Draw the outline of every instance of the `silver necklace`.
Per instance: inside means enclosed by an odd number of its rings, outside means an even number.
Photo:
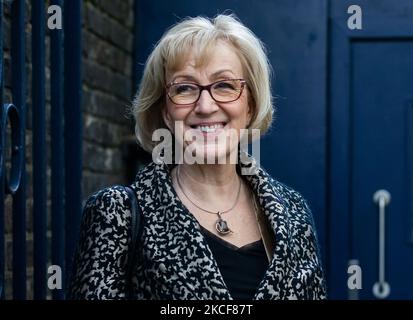
[[[180,172],[179,170],[180,166],[178,165],[176,174],[176,178],[179,186],[181,190],[184,195],[194,206],[203,211],[213,214],[217,214],[218,218],[216,222],[215,223],[215,227],[218,233],[224,235],[226,235],[233,232],[229,227],[227,222],[223,219],[222,218],[222,214],[226,213],[230,211],[234,208],[237,203],[239,199],[241,187],[241,178],[240,181],[239,186],[237,194],[236,199],[232,207],[224,211],[218,211],[216,212],[207,210],[199,206],[191,200],[185,192],[182,186],[179,178]]]

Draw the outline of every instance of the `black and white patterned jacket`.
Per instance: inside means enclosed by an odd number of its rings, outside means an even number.
[[[138,173],[136,181],[131,187],[136,191],[140,208],[144,216],[143,232],[138,247],[138,262],[134,271],[134,288],[136,299],[232,299],[209,247],[200,230],[199,224],[183,205],[174,190],[170,176],[170,167],[163,163],[157,164],[152,162]],[[256,194],[262,211],[267,217],[275,236],[275,245],[272,260],[256,292],[254,299],[324,299],[326,295],[324,278],[312,215],[303,197],[295,191],[271,178],[263,169],[259,168],[257,174],[244,177]],[[122,186],[112,186],[96,193],[90,197],[85,206],[78,249],[74,263],[74,270],[69,290],[69,299],[124,299],[126,294],[125,272],[128,256],[128,248],[130,241],[130,202]]]

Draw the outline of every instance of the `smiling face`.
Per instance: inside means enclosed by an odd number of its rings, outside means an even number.
[[[165,107],[162,113],[165,123],[185,149],[189,146],[191,150],[195,150],[197,157],[204,159],[215,159],[215,164],[220,159],[228,159],[229,155],[235,150],[240,138],[240,130],[247,128],[251,117],[251,109],[248,103],[247,83],[239,98],[235,101],[223,103],[215,101],[206,89],[202,91],[198,101],[192,104],[178,105],[174,103],[166,96]],[[222,41],[218,41],[210,51],[207,61],[200,64],[190,52],[181,69],[172,71],[166,71],[166,83],[191,83],[206,85],[225,79],[244,79],[243,67],[234,47]]]

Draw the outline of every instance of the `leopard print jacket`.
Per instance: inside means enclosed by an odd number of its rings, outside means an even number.
[[[223,300],[232,298],[210,249],[201,231],[199,223],[180,201],[172,185],[169,165],[152,162],[138,173],[135,181],[131,186],[137,194],[139,207],[143,215],[143,232],[137,246],[137,263],[134,269],[133,284],[135,299],[210,299]],[[275,244],[272,259],[256,291],[254,299],[323,299],[327,297],[323,271],[319,253],[315,228],[311,212],[306,202],[300,194],[270,177],[261,166],[254,175],[244,176],[257,197],[261,210],[266,216],[275,235]],[[91,196],[85,205],[78,248],[75,258],[73,272],[68,291],[68,297],[72,299],[126,299],[128,285],[125,277],[130,241],[130,202],[124,188],[120,186],[113,186],[102,190]]]

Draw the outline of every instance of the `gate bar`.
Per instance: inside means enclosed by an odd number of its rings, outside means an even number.
[[[63,188],[64,179],[63,172],[64,164],[63,105],[63,37],[62,30],[56,29],[51,30],[51,75],[50,79],[51,93],[51,168],[52,174],[51,178],[52,216],[52,264],[60,266],[62,271],[62,275],[65,275],[64,262],[64,208],[63,199],[64,195]],[[55,289],[52,293],[53,299],[60,300],[64,298],[64,290]],[[62,8],[63,0],[53,0],[50,5],[56,5]],[[64,276],[61,287],[65,288]]]
[[[47,218],[46,195],[46,154],[45,101],[45,12],[44,0],[33,0],[32,3],[32,99],[33,143],[33,211],[33,234],[34,240],[33,261],[34,267],[34,299],[46,299],[46,274],[47,252]]]
[[[13,103],[20,111],[20,116],[21,144],[20,152],[22,153],[21,176],[20,185],[13,197],[13,298],[22,300],[26,299],[26,181],[25,158],[25,149],[26,107],[25,103],[26,93],[25,64],[25,4],[24,0],[14,0],[11,7],[12,17],[11,46],[12,68],[12,91]]]
[[[5,185],[4,180],[4,171],[5,167],[1,159],[0,164],[0,300],[5,299],[5,247],[4,236],[5,232],[4,217],[5,219],[4,212]],[[0,1],[0,50],[2,53],[0,57],[0,107],[3,108],[3,91],[4,69],[3,56],[4,58],[3,49],[3,1]],[[2,110],[4,109],[1,109],[0,116],[1,118]],[[2,160],[2,155],[0,153],[0,157]],[[4,130],[1,127],[0,130]]]
[[[71,271],[73,255],[79,234],[82,205],[81,178],[82,162],[82,119],[81,96],[82,81],[81,74],[81,0],[64,1],[64,46],[65,50],[64,57],[64,70],[65,74],[64,95],[65,137],[65,153],[66,157],[65,172],[65,184],[66,196],[65,200],[66,236],[66,280]]]

